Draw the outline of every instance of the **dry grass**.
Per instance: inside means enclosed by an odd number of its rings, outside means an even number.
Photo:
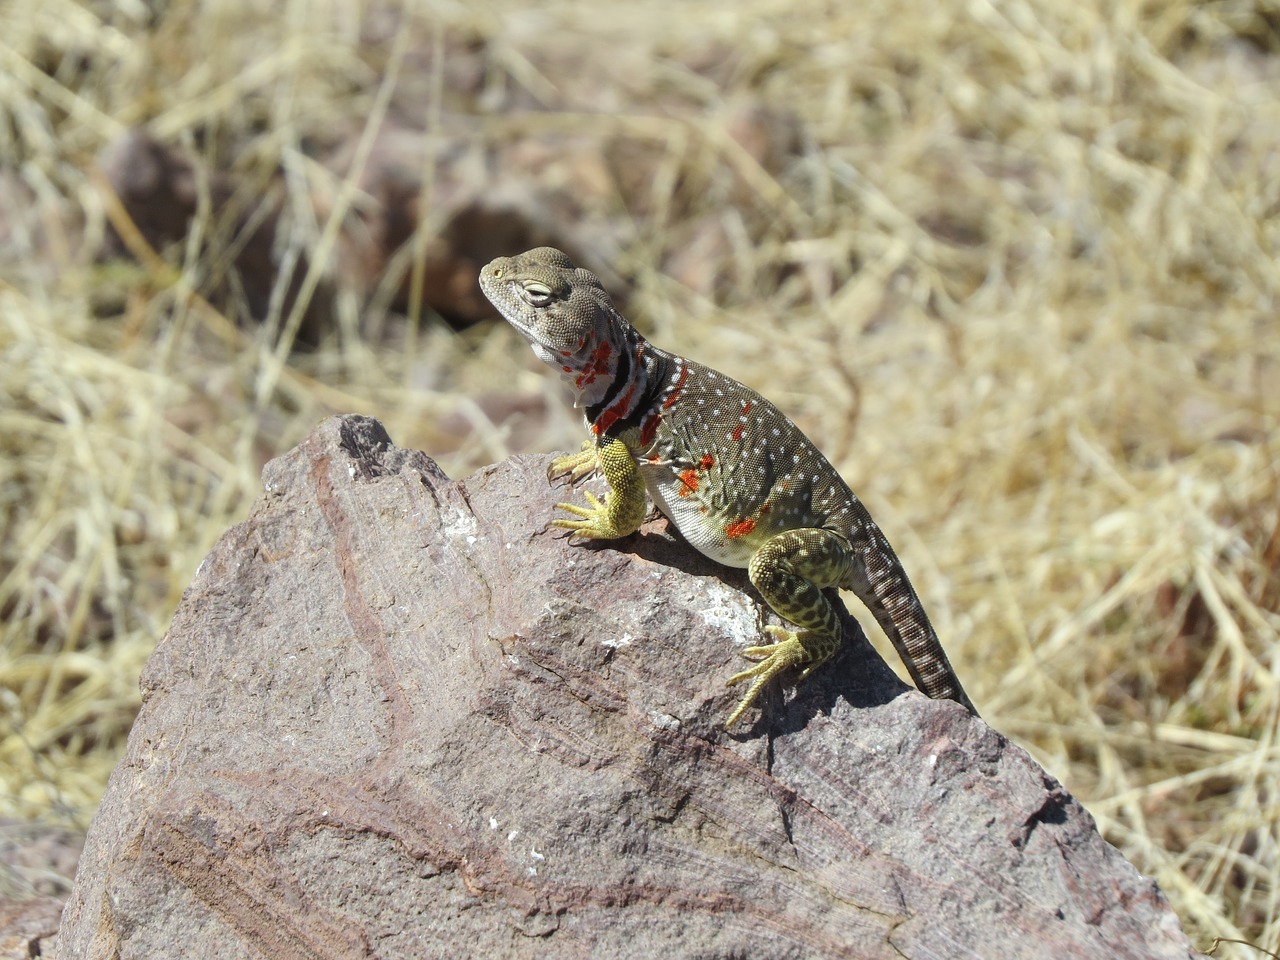
[[[0,815],[87,823],[138,706],[137,676],[201,557],[256,496],[262,460],[290,447],[327,411],[357,410],[381,417],[398,443],[440,452],[434,421],[457,412],[478,423],[469,445],[442,458],[453,475],[506,454],[504,425],[484,422],[472,399],[499,384],[556,394],[556,386],[507,330],[489,326],[456,336],[425,320],[388,344],[363,344],[353,333],[359,305],[344,299],[342,335],[288,365],[289,334],[241,333],[193,294],[208,268],[194,242],[142,267],[95,266],[88,255],[111,213],[91,186],[91,156],[131,123],[243,172],[285,168],[298,199],[322,183],[341,211],[359,198],[309,165],[305,142],[338,124],[375,122],[412,88],[423,124],[445,109],[501,139],[530,128],[529,116],[470,115],[420,75],[405,51],[466,41],[484,52],[488,87],[526,91],[548,111],[531,121],[587,131],[604,122],[640,129],[665,159],[617,260],[636,280],[632,312],[660,343],[710,362],[769,393],[821,443],[896,540],[984,717],[1028,748],[1089,805],[1107,836],[1166,890],[1197,943],[1237,936],[1280,950],[1280,742],[1280,577],[1280,270],[1280,11],[1273,2],[905,1],[875,12],[812,0],[630,4],[603,18],[595,4],[377,6],[344,3],[175,2],[146,30],[144,6],[52,3],[0,6],[0,223],[0,605],[4,615],[0,668]],[[727,134],[725,105],[745,96],[795,113],[802,147],[774,176],[757,166]],[[558,50],[589,63],[616,61],[632,101],[603,121],[555,80],[546,58]],[[727,242],[714,297],[696,293],[654,269],[710,226]],[[297,215],[297,241],[324,265],[338,222]],[[400,44],[371,42],[360,27],[405,17]],[[690,109],[683,118],[645,112],[646,99],[675,95]],[[709,79],[686,66],[699,48],[731,65]],[[567,415],[537,445],[577,445]]]

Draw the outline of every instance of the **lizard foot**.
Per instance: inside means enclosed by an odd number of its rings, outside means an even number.
[[[579,454],[560,458],[556,462],[573,476],[587,474],[599,466],[609,486],[609,493],[603,502],[591,493],[583,491],[588,507],[561,502],[557,507],[579,519],[554,519],[550,525],[570,530],[572,534],[588,539],[614,539],[624,537],[638,530],[643,521],[647,503],[644,484],[632,453],[623,441],[615,439],[598,446],[588,442]]]
[[[600,466],[598,451],[594,440],[587,439],[583,444],[579,452],[558,457],[553,460],[547,470],[548,481],[567,474],[571,485],[595,472]]]
[[[558,518],[550,521],[549,526],[571,530],[571,536],[578,536],[587,539],[615,539],[626,535],[633,531],[625,531],[619,528],[610,516],[606,504],[589,491],[582,491],[590,506],[586,507],[568,503],[558,503],[556,507],[582,519]]]
[[[742,700],[725,723],[726,729],[732,726],[755,701],[767,683],[780,673],[796,666],[804,665],[800,679],[806,678],[826,657],[815,658],[813,651],[806,647],[801,637],[811,632],[807,631],[798,632],[774,625],[766,625],[765,631],[779,638],[778,642],[766,645],[747,647],[742,652],[745,656],[762,658],[759,663],[730,677],[726,682],[727,687],[749,679],[753,681]]]

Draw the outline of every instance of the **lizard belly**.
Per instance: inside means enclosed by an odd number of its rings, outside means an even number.
[[[714,561],[734,568],[746,568],[755,552],[771,532],[760,527],[756,521],[743,517],[731,516],[701,489],[691,487],[688,477],[665,467],[646,468],[642,463],[641,472],[654,503],[692,546]]]

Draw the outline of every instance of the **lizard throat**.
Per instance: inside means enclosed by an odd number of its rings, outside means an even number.
[[[618,351],[612,378],[598,379],[597,384],[604,389],[596,391],[594,397],[585,389],[581,395],[579,403],[583,408],[590,429],[595,436],[615,435],[629,426],[645,402],[649,377],[644,355],[645,344],[638,339],[627,338],[628,342]]]
[[[628,358],[633,372],[626,378],[619,377],[606,397],[599,404],[586,406],[586,419],[591,432],[597,437],[619,437],[630,431],[639,431],[635,441],[638,453],[647,452],[652,445],[666,409],[672,405],[682,392],[689,372],[685,361],[650,346],[642,341]]]

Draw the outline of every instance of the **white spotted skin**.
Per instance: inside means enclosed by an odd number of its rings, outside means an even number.
[[[746,568],[759,547],[774,535],[799,528],[820,527],[848,536],[849,515],[844,507],[854,496],[825,458],[784,414],[754,391],[732,379],[695,362],[673,358],[689,369],[679,402],[664,411],[650,448],[636,451],[642,477],[653,501],[692,545],[712,559],[731,567]]]

